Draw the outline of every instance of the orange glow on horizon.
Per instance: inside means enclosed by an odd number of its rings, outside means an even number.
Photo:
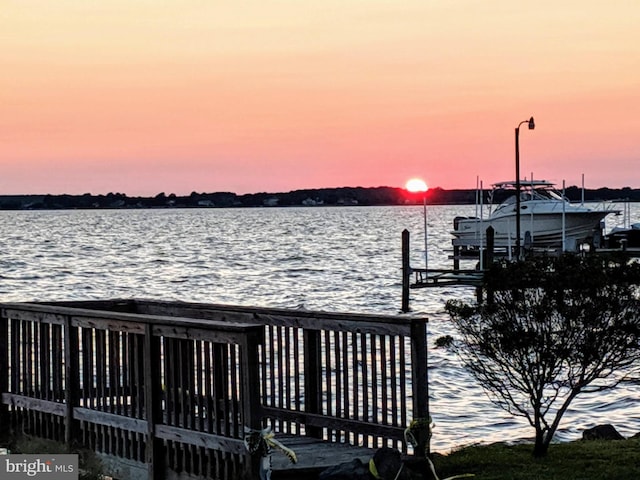
[[[0,194],[122,192],[131,195],[226,191],[245,193],[348,186],[400,186],[416,172],[428,172],[430,187],[473,189],[478,175],[488,184],[513,177],[513,131],[519,121],[533,115],[537,123],[535,135],[520,135],[520,172],[579,186],[583,172],[590,187],[640,188],[638,139],[640,135],[640,45],[637,26],[640,2],[622,2],[614,8],[604,3],[573,0],[513,4],[510,0],[452,2],[445,0],[393,2],[258,2],[203,2],[194,0],[81,2],[69,0],[3,3],[0,27],[3,33],[0,60],[7,74],[0,76]]]

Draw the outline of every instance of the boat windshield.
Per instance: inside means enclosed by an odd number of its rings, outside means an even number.
[[[526,189],[520,192],[520,202],[535,201],[546,201],[561,202],[566,200],[560,193],[548,188],[540,188],[536,189]],[[516,194],[508,197],[495,209],[497,210],[511,206],[516,203]]]

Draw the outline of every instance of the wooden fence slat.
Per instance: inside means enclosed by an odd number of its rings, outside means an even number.
[[[39,398],[47,400],[53,400],[52,390],[50,387],[50,371],[51,363],[49,359],[49,355],[50,351],[49,346],[50,336],[49,331],[50,325],[45,323],[39,324],[39,356],[40,378],[39,382],[40,392]]]
[[[65,322],[64,339],[65,381],[65,400],[66,404],[65,425],[65,443],[70,446],[79,437],[79,426],[78,422],[74,420],[74,408],[78,406],[80,393],[79,388],[79,348],[78,327],[72,327],[69,317]]]
[[[304,372],[304,379],[305,401],[304,410],[309,413],[318,414],[322,412],[322,365],[321,332],[314,330],[303,330],[303,336],[304,348],[303,346],[304,360],[303,366]],[[306,427],[306,434],[312,437],[318,438],[322,438],[322,429],[315,427]],[[264,344],[268,344],[267,340]]]
[[[16,365],[15,362],[10,369],[10,353],[9,324],[10,320],[3,316],[0,316],[0,373],[0,395],[9,390],[10,378],[13,377]],[[0,402],[0,425],[5,426],[9,424],[9,413],[7,404]]]

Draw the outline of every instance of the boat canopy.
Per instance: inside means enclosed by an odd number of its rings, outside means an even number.
[[[525,180],[520,180],[520,186],[523,187],[533,188],[550,187],[554,187],[555,183],[549,181],[543,180]],[[504,181],[493,184],[493,189],[504,189],[510,187],[516,188],[516,181]]]

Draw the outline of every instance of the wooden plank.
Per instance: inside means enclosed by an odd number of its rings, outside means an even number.
[[[413,404],[413,416],[415,420],[420,419],[427,419],[430,413],[429,406],[428,367],[426,325],[418,322],[412,326],[411,345],[412,343],[411,354],[412,366]],[[422,452],[429,452],[428,438],[417,447],[417,451]]]
[[[317,471],[339,464],[359,459],[364,463],[368,463],[369,459],[373,457],[375,450],[343,443],[330,443],[308,437],[298,437],[287,435],[277,435],[276,439],[295,452],[298,462],[294,465],[280,451],[273,451],[271,458],[271,468],[274,473],[293,472],[299,473]]]
[[[9,319],[3,316],[0,319],[0,373],[0,395],[8,393],[9,385],[9,341]],[[8,425],[8,420],[9,416],[8,407],[4,402],[0,402],[0,425],[4,426]],[[15,370],[17,364],[14,363],[11,371]]]
[[[258,387],[260,383],[259,372],[259,347],[264,344],[264,333],[262,327],[257,327],[254,331],[252,335],[248,335],[245,342],[241,347],[240,353],[241,357],[240,381],[242,390],[240,399],[243,403],[242,407],[243,411],[242,417],[244,424],[238,426],[241,430],[238,434],[243,434],[244,427],[248,427],[252,429],[259,429],[263,413],[260,392]]]
[[[64,364],[63,359],[64,351],[63,326],[59,325],[51,325],[52,351],[52,357],[51,364],[53,371],[54,399],[57,401],[61,401],[65,398],[64,385]]]
[[[226,320],[204,319],[198,316],[188,317],[177,315],[152,315],[146,312],[138,313],[128,313],[65,307],[63,301],[53,304],[0,302],[0,313],[5,312],[9,318],[14,318],[27,321],[44,321],[51,323],[64,324],[64,318],[68,315],[72,316],[74,325],[99,329],[126,330],[131,329],[137,333],[143,333],[139,324],[149,324],[169,326],[175,326],[181,328],[203,328],[207,330],[217,330],[221,332],[242,332],[248,327],[262,322],[245,321],[241,322],[231,322]],[[83,302],[74,302],[75,306]]]
[[[270,416],[300,423],[305,425],[305,427],[323,427],[338,430],[350,431],[350,432],[375,435],[392,439],[402,440],[405,428],[404,426],[383,425],[365,421],[332,417],[324,415],[293,411],[288,411],[280,408],[263,406],[264,416]]]
[[[13,319],[9,320],[11,327],[10,331],[11,355],[10,363],[12,367],[11,371],[10,390],[17,393],[21,375],[20,369],[19,341],[20,321]]]
[[[304,367],[304,360],[300,363],[300,348],[303,344],[303,337],[301,337],[302,331],[299,329],[292,329],[294,333],[293,349],[294,348],[293,354],[295,387],[294,396],[296,403],[295,410],[300,410],[302,402],[303,402],[301,390],[301,377],[300,373]]]
[[[331,376],[332,367],[331,360],[331,331],[328,330],[323,331],[324,337],[324,366],[323,373],[321,377],[323,381],[323,386],[322,390],[324,391],[326,398],[326,408],[322,403],[320,412],[325,411],[327,416],[334,416],[333,402],[334,396],[332,387]]]
[[[225,329],[216,329],[217,325],[210,325],[206,328],[190,326],[172,325],[153,325],[153,332],[154,335],[177,339],[210,341],[216,343],[240,343],[246,333],[256,326],[255,324],[238,324],[229,329],[230,325],[225,325]]]
[[[269,371],[269,404],[275,406],[279,406],[276,397],[276,379],[275,372],[277,371],[276,364],[276,355],[274,346],[275,346],[274,338],[277,333],[277,327],[270,325],[265,329],[268,331],[268,337],[270,341],[267,345],[269,353],[268,365]]]
[[[65,400],[66,404],[65,427],[65,442],[69,447],[79,436],[79,426],[77,421],[74,421],[74,408],[79,405],[80,388],[79,369],[79,348],[78,327],[71,327],[71,322],[68,316],[65,323],[64,339],[65,379]]]
[[[3,404],[51,414],[63,417],[67,414],[66,404],[46,400],[33,398],[23,395],[11,393],[2,393],[2,402]]]
[[[98,310],[112,312],[136,313],[136,301],[132,299],[107,299],[105,300],[61,301],[34,302],[33,304],[57,307],[83,309]]]
[[[32,332],[34,324],[32,321],[23,321],[22,353],[23,353],[22,359],[23,369],[23,388],[22,392],[27,396],[31,396],[33,388],[32,385],[32,369],[33,365],[32,360],[33,356],[32,355],[33,339]]]
[[[148,473],[148,466],[143,462],[137,461],[133,459],[129,459],[116,456],[102,452],[96,452],[104,471],[107,475],[117,479],[136,480],[149,480]]]
[[[205,427],[204,400],[206,393],[203,394],[204,377],[203,366],[203,348],[202,350],[203,342],[201,341],[195,341],[195,348],[196,363],[195,370],[195,388],[194,395],[196,395],[195,404],[194,406],[197,412],[197,423],[192,424],[192,428],[201,431],[206,431]]]
[[[81,337],[82,343],[82,378],[82,391],[83,403],[85,407],[93,408],[95,405],[94,384],[93,367],[93,352],[92,331],[89,329],[82,329]]]
[[[95,343],[95,365],[96,371],[95,375],[97,399],[96,402],[96,408],[103,410],[105,409],[107,392],[106,387],[106,375],[107,371],[105,331],[93,329],[93,336]]]
[[[363,413],[362,420],[364,421],[368,420],[368,415],[370,403],[369,388],[368,360],[367,347],[367,338],[370,335],[361,334],[360,337],[361,360],[362,382],[363,390],[362,407]]]
[[[328,330],[374,332],[385,334],[409,335],[411,319],[399,316],[339,313],[317,311],[295,310],[195,303],[169,302],[147,300],[138,302],[138,310],[142,313],[164,316],[169,315],[229,322],[258,323],[266,325],[285,326],[317,330],[330,329]]]
[[[390,340],[390,349],[389,356],[390,360],[388,364],[390,369],[391,400],[391,414],[392,422],[395,423],[398,417],[398,386],[402,386],[404,382],[404,378],[399,378],[398,372],[399,364],[404,362],[404,357],[398,357],[396,353],[396,342],[397,338],[392,337]]]
[[[359,375],[358,357],[360,352],[358,338],[359,334],[354,333],[350,333],[350,342],[352,351],[351,360],[352,361],[351,368],[353,377],[352,382],[353,387],[352,392],[353,418],[356,420],[361,420],[362,418],[359,414],[360,403],[359,394],[359,389],[362,384]]]
[[[77,327],[114,331],[126,332],[140,334],[144,334],[145,327],[145,323],[135,322],[129,319],[123,320],[108,318],[100,318],[93,316],[88,316],[72,315],[72,325]]]
[[[40,390],[40,398],[47,400],[54,400],[50,385],[50,370],[51,366],[50,357],[50,325],[45,323],[39,325],[39,334],[40,338],[39,345]]]
[[[409,392],[407,387],[409,383],[407,380],[406,361],[405,338],[401,337],[399,340],[399,353],[397,357],[399,362],[400,370],[400,397],[399,401],[400,407],[400,425],[410,425],[407,417]]]
[[[64,325],[65,319],[65,315],[54,313],[56,312],[50,312],[45,309],[42,311],[31,311],[20,307],[26,304],[19,304],[3,303],[0,310],[2,317],[16,320],[40,323],[47,323],[60,325]],[[11,306],[15,304],[15,308]]]
[[[378,368],[379,364],[377,360],[377,356],[378,348],[377,344],[380,336],[373,334],[370,337],[370,356],[367,365],[371,367],[370,374],[371,374],[370,383],[372,388],[371,403],[371,408],[370,417],[372,422],[378,423],[378,414],[379,408],[378,397],[379,381]]]
[[[226,392],[224,386],[223,372],[226,372],[226,367],[223,363],[223,356],[221,351],[222,347],[220,344],[211,344],[212,366],[210,374],[212,385],[213,408],[214,426],[213,433],[223,435],[226,427],[225,420],[227,408],[223,399],[226,398]]]
[[[342,378],[343,386],[342,384],[343,398],[343,416],[351,416],[351,404],[350,400],[353,390],[357,390],[357,384],[353,383],[350,387],[349,377],[353,374],[353,370],[350,369],[350,365],[349,356],[354,354],[352,351],[350,355],[347,340],[349,333],[347,332],[341,332],[341,339],[342,343],[341,348],[342,353],[341,370],[343,371]],[[352,390],[351,386],[355,387]]]
[[[244,434],[243,426],[239,423],[245,419],[240,415],[240,406],[239,390],[241,370],[241,366],[239,356],[239,347],[235,345],[224,345],[223,348],[227,348],[229,365],[227,371],[229,375],[229,381],[230,385],[227,391],[227,396],[229,400],[228,416],[227,421],[229,428],[226,436],[238,438]]]
[[[335,378],[335,416],[344,416],[342,411],[343,405],[342,377],[343,369],[341,366],[341,351],[340,332],[334,330],[333,335],[333,351],[334,363],[333,367]]]
[[[286,376],[284,366],[284,359],[288,352],[285,352],[285,347],[283,343],[283,339],[285,327],[276,327],[274,333],[275,333],[277,349],[276,352],[276,358],[275,367],[279,374],[277,391],[278,393],[278,406],[284,407],[286,401],[284,391],[284,386],[286,382]]]
[[[386,315],[361,314],[267,308],[180,302],[166,302],[150,300],[134,300],[136,313],[111,312],[78,307],[83,306],[89,307],[95,306],[95,302],[52,302],[48,304],[22,303],[9,302],[0,304],[3,309],[17,308],[16,314],[33,316],[44,312],[48,318],[60,314],[60,324],[64,323],[64,315],[74,315],[81,317],[122,320],[132,322],[181,325],[187,323],[195,325],[204,323],[197,320],[208,320],[232,326],[236,323],[268,324],[313,329],[323,329],[372,333],[373,332],[386,335],[409,335],[410,325],[415,321],[428,322],[426,318],[407,317]]]
[[[111,413],[93,410],[81,407],[76,407],[74,410],[73,415],[76,420],[93,423],[93,424],[122,429],[137,433],[145,434],[148,430],[148,422],[145,420],[134,418]]]
[[[156,436],[165,440],[192,445],[209,449],[219,450],[235,454],[246,454],[246,449],[242,440],[231,438],[224,436],[190,430],[178,427],[166,425],[156,425]]]
[[[156,425],[162,422],[162,380],[157,368],[160,363],[160,339],[152,335],[151,325],[147,325],[145,330],[144,343],[144,388],[146,419],[147,421],[146,457],[148,480],[161,480],[164,475],[164,455],[162,442],[156,435]]]

